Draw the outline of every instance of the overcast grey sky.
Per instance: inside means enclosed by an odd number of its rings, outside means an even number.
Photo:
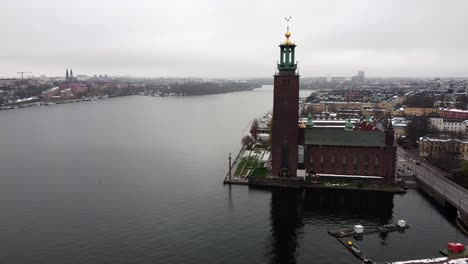
[[[73,68],[75,74],[97,74],[176,77],[190,76],[227,78],[266,77],[273,75],[279,52],[277,45],[283,40],[286,26],[283,17],[293,16],[291,23],[292,40],[298,45],[296,55],[302,76],[352,76],[359,70],[365,70],[367,76],[403,76],[426,77],[468,76],[468,0],[462,0],[307,0],[303,1],[251,0],[174,0],[170,1],[154,0],[2,0],[0,7],[0,77],[14,77],[17,71],[31,71],[35,75],[63,75],[66,68]]]

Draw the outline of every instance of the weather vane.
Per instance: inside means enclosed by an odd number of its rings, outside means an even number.
[[[287,21],[287,29],[289,32],[289,22],[292,17],[293,16],[291,16],[283,18]]]

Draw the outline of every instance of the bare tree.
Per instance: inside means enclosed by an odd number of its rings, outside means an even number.
[[[457,96],[456,100],[456,104],[455,105],[457,109],[465,110],[467,109],[468,99],[467,95],[464,94],[462,95]]]
[[[246,147],[247,148],[248,148],[250,144],[254,141],[253,137],[249,135],[245,135],[242,139],[241,142],[242,146]]]
[[[259,129],[259,123],[257,119],[254,119],[252,122],[251,128],[250,129],[250,133],[255,140],[257,140],[258,133]]]

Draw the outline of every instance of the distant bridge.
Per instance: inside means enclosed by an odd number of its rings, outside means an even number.
[[[458,210],[458,219],[466,226],[468,226],[468,190],[453,182],[445,177],[447,173],[442,171],[421,159],[417,158],[411,153],[406,151],[398,146],[397,151],[397,156],[400,161],[400,166],[405,166],[399,170],[406,170],[407,175],[409,173],[414,176],[415,179],[423,190],[431,196],[442,205],[444,206],[448,203],[450,204]],[[407,161],[402,164],[401,161]]]

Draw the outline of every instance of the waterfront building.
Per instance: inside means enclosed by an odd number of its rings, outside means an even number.
[[[53,98],[55,96],[60,93],[60,88],[58,87],[53,87],[47,90],[42,92],[41,94],[41,98],[44,100],[49,100]]]
[[[69,88],[65,89],[64,89],[60,91],[60,97],[63,98],[71,97],[72,95],[72,90]]]
[[[297,176],[298,154],[298,126],[299,94],[299,76],[297,72],[297,65],[295,61],[295,45],[290,39],[289,25],[285,34],[286,39],[279,45],[280,49],[280,59],[277,65],[278,70],[274,76],[273,114],[272,121],[272,168],[271,172],[272,176],[293,177]]]
[[[68,85],[68,88],[71,89],[71,90],[74,95],[78,95],[84,93],[88,91],[88,88],[86,84],[78,83],[73,83]]]
[[[384,131],[377,129],[368,119],[362,122],[356,127],[349,121],[345,128],[340,130],[332,129],[305,128],[303,132],[304,137],[302,142],[305,147],[305,168],[307,174],[320,176],[345,178],[350,177],[355,177],[393,181],[395,176],[396,154],[396,146],[394,146],[394,132],[391,123]]]
[[[369,115],[364,122],[353,122],[349,119],[345,120],[313,120],[310,110],[333,111],[345,109],[355,110],[379,116],[390,110],[389,103],[385,102],[377,106],[377,103],[355,102],[324,102],[306,105],[303,110],[309,112],[308,119],[299,119],[299,77],[295,60],[295,44],[290,41],[291,32],[285,32],[286,40],[280,44],[280,59],[277,65],[278,70],[274,76],[274,93],[273,97],[271,171],[271,177],[296,177],[304,174],[321,176],[345,178],[356,178],[395,181],[396,147],[394,143],[394,131],[390,121],[388,127],[383,131],[374,126]],[[292,184],[298,184],[294,180]]]

